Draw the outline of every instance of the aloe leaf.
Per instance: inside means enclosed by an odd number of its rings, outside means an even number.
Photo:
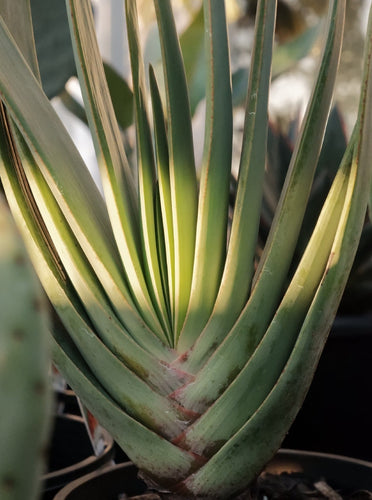
[[[286,180],[264,252],[255,275],[253,286],[257,286],[257,282],[265,283],[269,275],[277,265],[277,258],[281,261],[280,272],[276,281],[281,287],[282,275],[287,274],[289,262],[292,257],[309,195],[315,169],[320,152],[332,100],[334,84],[336,76],[341,52],[345,13],[344,1],[335,0],[330,5],[328,15],[327,39],[325,45],[316,83],[304,117],[300,134],[295,146]]]
[[[139,310],[151,327],[165,341],[162,328],[155,313],[142,268],[140,236],[138,229],[138,211],[135,188],[132,173],[128,164],[111,100],[97,43],[90,3],[88,0],[79,1],[69,0],[68,5],[71,30],[74,35],[73,46],[77,64],[78,73],[90,127],[93,132],[93,141],[95,145],[97,158],[108,211],[114,234],[133,296],[138,305]]]
[[[243,481],[247,483],[253,480],[278,447],[292,422],[304,399],[335,315],[351,268],[353,259],[357,249],[358,239],[363,227],[372,175],[372,166],[369,160],[372,154],[371,127],[372,90],[370,80],[372,70],[371,65],[372,39],[372,15],[370,14],[368,34],[369,38],[364,60],[364,74],[356,136],[357,140],[349,177],[347,191],[337,230],[325,272],[300,332],[292,353],[278,381],[264,402],[253,416],[198,472],[185,481],[184,490],[188,492],[197,491],[199,495],[208,495],[212,488],[227,497],[232,491],[228,489],[228,481],[237,490],[243,486]]]
[[[85,342],[100,343],[96,337],[90,321],[83,310],[79,299],[76,295],[61,263],[38,211],[32,204],[32,197],[28,191],[24,192],[27,187],[25,181],[20,182],[15,174],[17,170],[10,157],[7,161],[4,156],[0,168],[5,190],[12,207],[12,211],[19,223],[20,228],[24,235],[35,266],[51,301],[68,329],[80,344]],[[166,351],[161,345],[153,344],[150,350],[155,354],[158,348],[159,359],[155,358],[131,339],[122,327],[118,326],[113,313],[107,310],[105,298],[98,300],[94,296],[94,286],[92,286],[89,312],[95,314],[101,328],[100,333],[113,353],[152,386],[166,394],[173,386],[172,379],[176,381],[169,369],[158,360],[162,358],[162,353],[166,355],[163,359],[167,359]],[[2,151],[6,151],[8,147],[2,134]],[[147,348],[151,347],[148,342]]]
[[[52,116],[53,118],[52,122],[61,127],[61,131],[59,128],[55,129],[55,135],[53,135],[53,140],[50,139],[49,145],[54,142],[55,137],[60,138],[64,136],[65,130],[60,124],[53,111],[50,107],[48,109],[47,101],[43,98],[39,98],[44,102],[44,106],[46,109],[46,113]],[[99,213],[100,206],[100,202],[101,198],[98,192],[93,183],[92,184],[93,188],[92,192],[94,196],[94,200],[95,208]],[[72,171],[67,177],[68,183],[69,181],[69,186],[68,191],[74,191],[77,186],[74,183],[74,174],[75,170],[73,168]],[[56,153],[55,158],[68,156],[69,145],[73,153],[75,150],[71,143],[69,144],[67,140],[68,135],[66,138],[65,136],[66,142],[63,156],[61,153]],[[142,338],[146,329],[144,327],[143,322],[136,320],[132,325],[139,331]],[[115,300],[118,306],[119,310],[123,308],[123,305],[125,305],[125,300],[123,303],[123,294],[122,296],[123,289],[122,292],[118,292],[117,299],[113,299]],[[84,179],[86,184],[89,188],[89,182],[93,182],[90,177],[84,166],[84,167],[81,173],[86,176]],[[25,147],[23,150],[23,154],[26,155],[26,165],[28,160],[32,163],[33,159]],[[105,239],[102,235],[102,232],[98,237],[96,232],[96,237],[98,238],[97,243],[97,247],[99,247],[100,243],[105,241]],[[90,216],[89,221],[94,220],[93,213],[95,212],[93,208],[90,208]],[[96,270],[99,269],[98,263],[101,262],[96,258],[94,261],[94,267]],[[117,288],[115,284],[114,287],[112,281],[108,287],[111,292]],[[111,259],[115,255],[115,251],[113,247],[112,247],[109,254]],[[128,310],[126,310],[126,314],[124,314],[125,320],[126,321],[130,320],[130,315],[127,314]],[[15,51],[13,58],[13,64],[15,64],[16,57],[19,57],[17,52]],[[35,82],[34,87],[36,92],[40,89]],[[35,169],[34,175],[39,175],[40,181],[42,183],[41,177]],[[30,78],[30,74],[26,72],[28,76],[23,75],[24,78]],[[52,155],[48,149],[50,148],[45,148],[51,157]],[[70,248],[74,248],[77,244],[73,243]],[[83,211],[84,205],[80,206],[80,211]],[[43,167],[45,166],[40,158],[40,163]],[[108,228],[109,226],[106,218],[105,222]],[[39,110],[37,107],[38,111],[33,111],[39,115]],[[50,127],[51,126],[47,127],[48,132],[50,132]],[[43,137],[48,134],[41,134],[41,137]],[[53,162],[51,160],[50,165],[53,166]],[[163,347],[159,352],[159,354],[162,350],[165,352]],[[40,148],[40,143],[36,146]],[[101,212],[104,216],[105,211]],[[21,63],[20,65],[21,69],[23,66]],[[29,96],[28,94],[26,99],[27,101]],[[154,343],[155,351],[157,350]],[[56,175],[60,172],[56,171]],[[20,93],[18,93],[17,96],[18,98]],[[80,182],[77,184],[81,184],[83,181]],[[7,52],[10,52],[10,48]],[[80,158],[77,155],[76,158]],[[92,238],[94,242],[94,237],[92,237]],[[149,341],[152,343],[150,338]],[[11,89],[11,84],[9,86]],[[158,347],[160,348],[160,343]],[[82,165],[81,160],[80,163]],[[35,138],[32,139],[35,140]],[[32,79],[31,82],[32,84]],[[27,157],[28,154],[28,159]],[[66,190],[67,192],[67,187]],[[93,204],[93,199],[92,202]],[[79,235],[80,237],[80,232]]]
[[[71,338],[78,349],[82,353],[87,364],[105,389],[121,408],[144,425],[170,440],[183,431],[186,423],[185,418],[179,408],[165,396],[158,393],[130,370],[100,342],[97,336],[86,327],[85,331],[75,332],[71,330]]]
[[[139,40],[139,31],[136,2],[125,2],[126,10],[127,26],[135,105],[137,141],[137,158],[139,186],[139,197],[141,221],[141,232],[143,247],[143,257],[146,267],[152,297],[161,322],[169,343],[172,343],[166,298],[159,264],[158,245],[155,220],[155,212],[156,174],[152,140],[146,104],[147,98],[145,84],[144,65]]]
[[[204,13],[207,36],[205,41],[208,65],[208,75],[206,105],[206,120],[204,146],[200,185],[193,274],[188,310],[177,346],[181,352],[193,343],[207,322],[214,304],[220,283],[226,251],[227,224],[232,146],[232,105],[227,33],[224,2],[220,2],[212,5],[212,1],[204,1]]]
[[[2,22],[0,22],[1,64],[1,82],[0,91],[7,108],[33,153],[51,190],[65,217],[88,258],[93,265],[100,280],[108,291],[119,287],[124,294],[126,286],[105,205],[102,198],[87,169],[67,132],[19,53]],[[38,116],[38,127],[34,126],[34,116]],[[28,85],[23,85],[26,80]]]
[[[18,149],[21,155],[22,164],[35,197],[38,201],[38,207],[45,222],[51,238],[56,249],[60,256],[64,266],[82,300],[87,305],[87,311],[91,319],[108,343],[115,338],[121,338],[123,325],[135,341],[143,346],[146,345],[146,340],[152,344],[151,348],[147,346],[149,350],[156,349],[159,353],[160,343],[148,338],[154,336],[153,332],[148,329],[139,315],[129,295],[122,294],[119,289],[115,290],[115,302],[112,306],[106,293],[102,288],[95,274],[94,269],[89,263],[64,218],[38,168],[28,150],[23,148],[19,145]],[[161,351],[165,351],[164,347]]]
[[[260,343],[239,374],[224,392],[218,376],[205,370],[201,370],[202,380],[198,385],[203,388],[194,399],[182,399],[182,390],[176,393],[176,399],[189,409],[203,414],[185,433],[183,442],[197,454],[209,453],[217,446],[222,446],[254,413],[274,386],[287,361],[307,312],[324,272],[335,236],[347,189],[350,169],[355,141],[353,141],[326,201],[313,234],[295,274],[271,323]],[[213,403],[214,398],[222,392],[221,396]],[[231,412],[232,405],[236,410],[232,416]]]
[[[172,312],[174,309],[174,292],[174,283],[172,280],[174,277],[174,250],[173,221],[169,166],[169,154],[165,118],[159,89],[153,67],[150,65],[149,78],[153,118],[157,173],[158,180],[157,185],[157,203],[159,207],[158,212],[157,226],[158,238],[161,239],[159,246],[160,263],[163,283],[169,310],[169,318],[174,325],[174,318]]]
[[[243,362],[243,353],[248,357],[262,337],[275,311],[288,272],[309,194],[331,102],[332,92],[340,54],[344,21],[345,0],[336,0],[330,5],[329,16],[329,30],[317,79],[304,121],[301,133],[293,154],[291,163],[281,198],[265,249],[254,278],[253,288],[249,299],[242,312],[234,329],[234,335],[230,335],[226,344],[232,342],[241,347],[243,341],[246,349],[240,349],[241,357]],[[216,327],[205,329],[189,356],[185,368],[193,372],[213,354],[214,346],[221,343],[227,332],[225,328],[221,328],[221,323],[216,321]],[[234,357],[224,361],[226,365],[231,363],[231,372],[236,372],[242,365]]]
[[[59,332],[55,330],[53,333],[52,352],[56,365],[63,373],[69,373],[68,381],[72,388],[77,391],[84,404],[95,416],[124,450],[131,459],[150,477],[161,477],[166,485],[170,486],[188,475],[198,464],[197,457],[179,448],[146,427],[121,409],[104,390],[87,366],[75,347]]]
[[[266,149],[268,92],[276,8],[275,2],[261,2],[258,8],[258,16],[256,24],[256,38],[246,108],[246,116],[243,147],[240,167],[236,200],[226,261],[219,290],[209,322],[190,353],[187,364],[188,370],[193,370],[199,363],[204,353],[205,346],[209,344],[210,338],[216,339],[220,335],[227,334],[239,314],[249,295],[250,281],[253,271],[253,258],[255,252],[262,194],[260,187],[264,173]],[[183,348],[190,348],[192,343],[182,344]],[[221,108],[220,103],[215,104]]]
[[[364,132],[362,152],[353,162],[347,193],[338,228],[325,273],[307,315],[292,353],[279,379],[266,399],[253,416],[200,470],[185,481],[184,490],[188,492],[198,491],[198,495],[206,495],[217,490],[227,497],[232,492],[228,490],[227,482],[231,481],[237,491],[245,483],[252,481],[275,452],[289,428],[303,402],[325,342],[347,280],[357,245],[356,233],[360,233],[364,219],[367,202],[368,190],[372,172],[371,164],[365,161],[367,152],[371,155],[371,147],[365,141],[371,142],[366,125]],[[367,109],[370,108],[371,99],[369,95]]]
[[[297,244],[296,253],[301,254],[305,246],[314,227],[329,188],[336,173],[346,148],[347,142],[344,125],[338,108],[334,106],[330,113],[325,133],[324,140],[317,167],[315,174],[314,181],[310,195],[308,205],[305,212],[302,226]]]
[[[185,317],[188,304],[191,284],[194,255],[197,203],[197,188],[190,111],[185,73],[179,43],[172,11],[169,0],[154,0],[155,9],[158,22],[162,53],[167,104],[167,113],[169,145],[169,159],[173,222],[173,228],[175,255],[175,265],[171,272],[175,274],[172,280],[174,284],[173,297],[171,301],[174,305],[174,334],[177,339]]]
[[[181,411],[166,397],[156,392],[147,382],[146,378],[142,379],[125,366],[115,355],[110,352],[89,327],[83,324],[77,325],[75,320],[75,329],[70,328],[70,336],[80,353],[81,352],[87,364],[105,389],[121,408],[148,427],[161,435],[170,439],[178,435],[183,429],[185,425],[184,418]],[[153,374],[148,374],[148,378],[153,377]]]

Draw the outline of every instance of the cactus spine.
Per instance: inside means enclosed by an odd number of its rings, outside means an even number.
[[[49,411],[51,400],[51,393],[48,381],[49,360],[47,342],[48,315],[43,293],[31,266],[28,256],[3,198],[0,193],[0,496],[1,500],[33,500],[37,498],[40,487],[39,480],[43,467],[47,439],[49,434]]]

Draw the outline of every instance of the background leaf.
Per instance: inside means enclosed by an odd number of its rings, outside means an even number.
[[[44,90],[48,97],[51,98],[59,94],[63,89],[68,79],[76,74],[76,72],[70,35],[65,2],[61,0],[48,0],[48,4],[46,7],[45,0],[31,0],[31,5],[36,46],[42,82]]]

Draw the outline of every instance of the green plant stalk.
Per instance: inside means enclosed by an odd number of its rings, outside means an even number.
[[[49,386],[48,373],[50,361],[48,343],[49,312],[43,292],[32,267],[20,236],[15,226],[3,197],[0,196],[0,313],[1,320],[0,329],[0,405],[2,409],[0,420],[0,446],[3,451],[0,457],[0,497],[4,500],[21,500],[27,498],[31,500],[38,498],[40,490],[40,476],[45,469],[46,448],[49,435],[51,406],[52,400]]]

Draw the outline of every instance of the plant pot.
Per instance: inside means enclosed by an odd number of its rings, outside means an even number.
[[[317,452],[283,449],[278,452],[278,453],[265,469],[266,473],[278,475],[283,473],[292,474],[299,474],[309,480],[310,484],[319,481],[323,481],[336,491],[340,491],[344,495],[348,496],[354,494],[358,491],[368,491],[372,493],[372,462],[368,462],[339,455],[329,454]]]
[[[137,468],[130,462],[126,462],[108,467],[103,470],[93,472],[74,481],[60,490],[54,498],[54,500],[117,500],[120,494],[135,495],[139,495],[146,492],[147,488],[145,483],[137,477]]]
[[[372,379],[372,315],[356,317],[337,317],[328,339],[308,394],[300,411],[284,442],[282,447],[319,451],[339,454],[372,461],[372,448],[371,415],[367,409],[372,393],[369,383]]]
[[[111,464],[114,456],[114,444],[112,438],[106,433],[104,434],[105,440],[105,445],[103,453],[99,456],[95,455],[82,417],[64,414],[55,416],[54,425],[48,457],[47,473],[43,477],[43,492],[41,500],[51,500],[60,489],[77,478],[90,472]]]
[[[81,417],[82,416],[81,409],[78,398],[75,392],[72,389],[68,388],[67,389],[55,391],[56,409],[56,413],[62,415],[66,414],[71,416],[74,415]],[[128,462],[129,459],[122,449],[114,442],[114,454],[116,463]]]
[[[331,487],[345,490],[346,493],[361,489],[372,490],[372,463],[357,460],[339,456],[318,453],[289,450],[280,450],[264,471],[273,474],[279,474],[283,472],[294,473],[301,473],[313,480],[325,477]],[[122,495],[140,495],[146,492],[146,484],[137,478],[137,469],[131,462],[110,467],[104,470],[91,473],[78,479],[65,487],[55,496],[54,500],[117,500]]]
[[[79,404],[78,399],[75,393],[72,389],[68,388],[67,389],[55,391],[56,409],[57,414],[64,414],[81,416],[81,410]]]

